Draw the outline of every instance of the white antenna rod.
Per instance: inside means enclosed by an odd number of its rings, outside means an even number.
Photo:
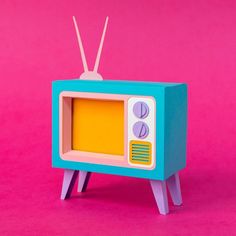
[[[88,68],[85,55],[82,42],[79,31],[78,26],[74,15],[73,18],[73,19],[76,32],[79,45],[81,56],[84,69],[85,72],[89,71],[88,70]]]
[[[108,22],[108,19],[110,18],[106,17],[105,23],[102,36],[101,39],[99,47],[97,54],[96,61],[95,60],[94,70],[92,71],[97,72],[100,60],[101,53],[103,45],[105,35]]]

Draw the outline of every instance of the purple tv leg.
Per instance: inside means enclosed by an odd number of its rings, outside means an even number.
[[[168,214],[169,210],[168,204],[167,193],[167,186],[168,188],[174,205],[181,205],[182,203],[182,197],[181,193],[180,182],[178,173],[175,173],[175,174],[169,177],[166,181],[154,180],[150,180],[151,185],[152,189],[157,205],[159,209],[160,214]]]
[[[91,172],[81,171],[79,171],[79,175],[78,186],[78,192],[85,192],[91,175]]]
[[[181,205],[182,203],[182,197],[181,193],[180,182],[178,173],[175,173],[175,174],[169,177],[166,182],[167,182],[167,186],[169,190],[172,200],[175,206],[176,205]]]
[[[78,175],[78,171],[74,170],[71,170],[65,169],[64,172],[63,184],[62,186],[61,199],[63,200],[70,197],[72,190]]]
[[[161,214],[165,215],[168,214],[169,210],[167,195],[166,181],[154,180],[150,180],[150,182],[152,189],[156,202],[157,205],[160,213]]]

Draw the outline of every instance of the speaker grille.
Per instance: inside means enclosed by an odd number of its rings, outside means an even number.
[[[147,165],[151,165],[152,159],[151,161],[152,155],[151,151],[152,153],[151,143],[149,142],[140,141],[136,141],[132,140],[131,142],[130,140],[130,156],[129,154],[130,163],[137,164]]]

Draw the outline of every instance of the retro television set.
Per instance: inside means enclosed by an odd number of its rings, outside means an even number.
[[[85,191],[92,172],[120,175],[149,179],[160,214],[165,214],[169,212],[167,196],[167,186],[175,205],[182,205],[182,199],[178,172],[186,166],[186,134],[187,112],[187,89],[186,84],[176,83],[166,83],[125,81],[103,80],[101,75],[97,73],[101,53],[108,20],[107,17],[105,24],[93,72],[89,72],[79,31],[75,18],[73,18],[84,68],[84,73],[77,79],[54,81],[52,85],[52,167],[64,168],[64,176],[62,188],[61,199],[69,198],[77,177],[79,174],[78,189],[79,193]]]

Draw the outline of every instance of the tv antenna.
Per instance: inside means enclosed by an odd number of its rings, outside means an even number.
[[[109,17],[106,17],[105,24],[104,26],[102,35],[99,46],[93,71],[89,71],[88,67],[85,54],[78,26],[76,20],[75,16],[73,16],[73,20],[76,32],[78,42],[80,50],[81,57],[83,65],[84,71],[80,76],[80,79],[83,80],[103,80],[102,76],[97,72],[100,60],[100,58],[104,41],[106,30],[108,22]]]

